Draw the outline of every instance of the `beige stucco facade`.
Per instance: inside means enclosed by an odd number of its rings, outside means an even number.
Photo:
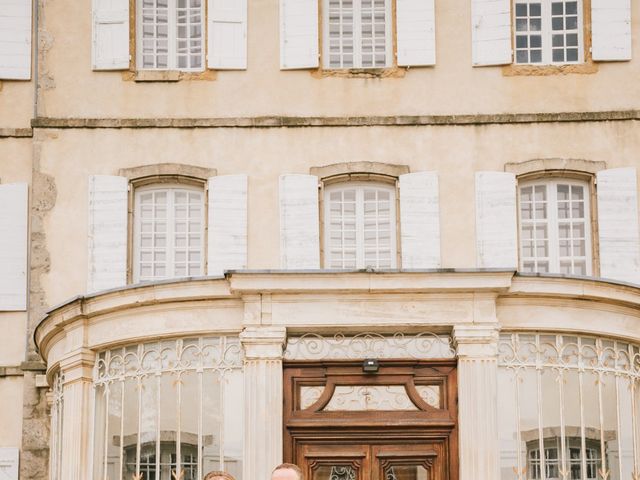
[[[215,335],[238,337],[243,347],[246,389],[254,394],[241,408],[248,419],[266,411],[274,415],[263,425],[245,425],[244,480],[265,479],[271,466],[282,460],[282,360],[288,339],[307,333],[356,335],[365,331],[379,334],[431,332],[451,338],[459,368],[460,480],[497,480],[499,451],[496,392],[498,333],[511,331],[582,335],[640,344],[640,285],[598,279],[598,245],[594,239],[594,275],[588,278],[554,275],[522,275],[511,269],[477,269],[476,173],[482,171],[581,175],[592,179],[601,170],[640,166],[640,54],[626,62],[592,62],[579,73],[498,66],[477,68],[471,66],[471,14],[469,1],[436,0],[437,65],[423,68],[395,68],[393,72],[334,74],[325,70],[279,70],[278,0],[251,0],[248,12],[248,69],[236,71],[210,71],[172,81],[136,80],[136,71],[94,71],[91,67],[91,2],[37,1],[38,23],[34,24],[33,81],[0,81],[0,185],[25,182],[29,185],[28,311],[0,313],[0,446],[21,448],[20,480],[92,479],[95,356],[110,349],[156,340]],[[218,176],[247,174],[247,268],[219,276],[121,287],[89,294],[89,178],[94,175],[119,176],[124,169],[171,163],[168,172],[177,177],[200,167]],[[332,164],[345,173],[356,163],[368,174],[364,162],[374,162],[381,171],[437,172],[439,183],[440,268],[413,272],[288,272],[281,269],[281,229],[279,179],[283,174],[313,174]],[[54,380],[64,373],[64,428],[60,432],[59,477],[50,471],[49,432]],[[633,52],[640,52],[640,2],[632,2]],[[260,396],[264,379],[277,394]],[[479,444],[485,449],[480,456],[472,454]]]

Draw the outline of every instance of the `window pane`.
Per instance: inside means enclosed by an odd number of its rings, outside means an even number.
[[[369,183],[357,186],[328,188],[326,192],[325,219],[325,250],[327,254],[326,267],[343,269],[350,268],[391,268],[395,266],[395,201],[392,189],[373,187]]]
[[[136,235],[135,242],[137,265],[137,281],[152,280],[202,274],[203,259],[202,240],[204,225],[204,197],[201,191],[177,188],[167,188],[142,192],[135,197],[137,202]]]

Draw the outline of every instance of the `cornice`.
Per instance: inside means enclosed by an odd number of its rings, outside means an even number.
[[[520,275],[510,270],[471,270],[441,269],[417,271],[356,271],[352,272],[319,270],[305,271],[261,270],[231,271],[223,277],[204,277],[174,281],[166,281],[135,285],[75,298],[50,310],[35,329],[34,340],[41,352],[46,356],[51,342],[64,336],[64,332],[78,322],[86,322],[90,326],[91,320],[113,313],[159,305],[188,305],[208,303],[212,305],[227,300],[240,301],[244,297],[272,294],[293,303],[298,295],[301,303],[311,295],[318,297],[326,296],[371,295],[379,297],[417,294],[438,297],[447,294],[469,295],[477,300],[494,302],[503,299],[526,298],[529,303],[544,302],[550,299],[562,299],[569,304],[573,302],[584,304],[585,300],[597,302],[598,308],[615,310],[621,306],[640,315],[640,287],[593,278],[540,275]]]
[[[518,124],[580,122],[624,121],[640,120],[640,110],[617,110],[611,111],[536,113],[461,114],[457,115],[404,115],[382,116],[329,116],[325,117],[307,116],[220,117],[204,118],[69,118],[39,117],[31,120],[32,128],[53,129],[87,129],[104,128],[108,129],[169,128],[272,128],[323,127],[361,127],[384,126],[397,127],[410,126],[464,126],[500,124]]]

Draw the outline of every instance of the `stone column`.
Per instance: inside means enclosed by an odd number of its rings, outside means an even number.
[[[495,480],[499,478],[499,453],[497,379],[498,328],[496,324],[455,325],[453,333],[457,350],[458,364],[459,430],[460,480]]]
[[[267,480],[273,468],[282,462],[283,428],[283,377],[282,366],[283,350],[286,337],[286,329],[278,327],[247,327],[240,336],[244,350],[245,420],[245,435],[243,473],[244,479]]]
[[[63,358],[60,363],[61,372],[64,376],[63,389],[63,412],[61,478],[65,480],[85,480],[91,478],[90,465],[90,448],[91,442],[90,433],[91,429],[90,422],[92,391],[92,375],[95,358],[94,352],[85,348],[81,348],[70,353]]]

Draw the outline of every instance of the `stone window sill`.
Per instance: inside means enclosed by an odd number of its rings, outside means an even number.
[[[207,70],[200,72],[186,72],[175,70],[139,70],[137,71],[132,70],[123,72],[123,80],[128,81],[134,81],[140,83],[148,83],[159,82],[172,83],[184,80],[215,80],[216,76],[216,72],[212,70]]]
[[[586,61],[588,62],[577,64],[555,65],[541,65],[519,64],[514,64],[503,66],[502,72],[504,76],[545,76],[556,75],[579,74],[595,74],[598,70],[598,65],[592,61]]]

